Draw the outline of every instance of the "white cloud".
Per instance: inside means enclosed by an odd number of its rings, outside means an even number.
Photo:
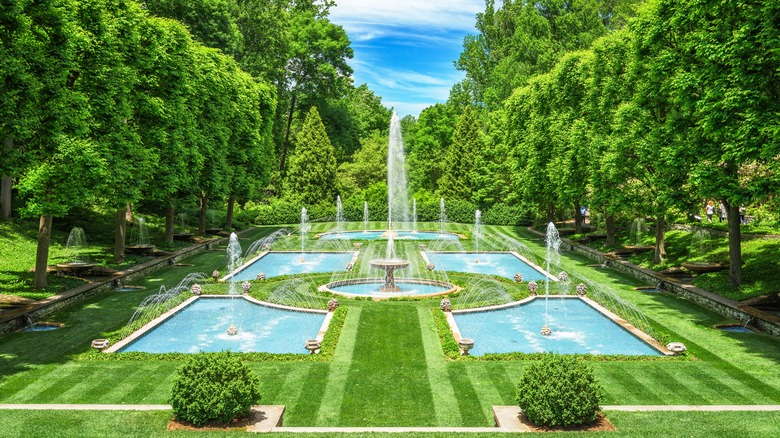
[[[422,27],[433,30],[439,30],[443,29],[471,31],[474,26],[476,14],[484,10],[485,5],[484,0],[394,0],[390,1],[364,0],[337,0],[337,5],[330,10],[330,19],[334,22],[344,26],[350,33],[352,26],[363,27],[367,25],[379,25],[409,27]]]

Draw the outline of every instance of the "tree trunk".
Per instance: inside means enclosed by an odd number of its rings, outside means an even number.
[[[120,263],[124,260],[126,227],[127,209],[123,208],[116,211],[116,229],[115,236],[114,257],[116,263]]]
[[[233,213],[234,213],[235,197],[231,195],[228,200],[226,216],[226,220],[225,229],[226,231],[230,231],[232,227]]]
[[[169,204],[166,209],[166,213],[165,220],[166,218],[165,227],[165,242],[169,244],[173,244],[174,226],[174,212],[175,212],[173,204]]]
[[[207,198],[205,194],[200,194],[200,206],[199,215],[198,234],[200,235],[205,235],[206,223]]]
[[[286,158],[289,147],[289,141],[290,137],[291,125],[294,113],[295,105],[296,105],[297,95],[293,94],[291,101],[286,128],[284,145],[280,162],[280,170],[281,176],[284,176]]]
[[[653,262],[655,264],[660,264],[666,258],[665,239],[665,217],[663,214],[657,216],[656,220],[655,229],[655,252]]]
[[[0,184],[0,219],[7,220],[11,218],[12,182],[12,178],[7,175],[3,175]]]
[[[616,230],[614,216],[612,215],[607,215],[605,218],[605,222],[606,240],[605,244],[608,246],[614,246],[616,243]]]
[[[741,245],[741,234],[739,214],[739,206],[737,203],[731,204],[727,204],[727,215],[729,234],[729,278],[732,285],[737,286],[741,285],[742,268]]]
[[[577,234],[581,234],[583,229],[583,215],[581,214],[579,200],[574,203],[575,212],[574,216],[575,222],[575,233]]]
[[[39,223],[39,228],[34,281],[34,289],[47,288],[47,277],[48,259],[51,234],[51,230],[53,219],[53,215],[41,215]]]
[[[1,178],[0,187],[0,219],[7,220],[11,218],[12,184],[12,179],[10,175],[3,174]],[[4,145],[7,152],[13,147],[13,138],[9,136],[4,139]]]

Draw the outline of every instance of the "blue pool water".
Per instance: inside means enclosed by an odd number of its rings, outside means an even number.
[[[460,253],[426,252],[429,262],[433,263],[436,270],[464,272],[501,276],[510,279],[514,278],[516,272],[522,273],[524,281],[538,281],[547,279],[543,274],[512,254],[508,253],[478,253],[470,252]]]
[[[270,252],[235,274],[235,281],[254,280],[258,273],[264,273],[267,278],[283,275],[289,275],[305,273],[317,273],[339,271],[344,270],[346,266],[351,260],[353,256],[353,252]]]
[[[327,233],[322,235],[319,240],[333,240],[337,239],[352,240],[365,240],[370,241],[387,239],[383,235],[387,231],[358,231],[354,232],[349,232]],[[397,231],[394,240],[458,240],[459,236],[455,234],[449,233],[425,232],[421,231],[417,232],[409,231]]]
[[[661,355],[659,351],[636,337],[583,301],[571,298],[565,299],[549,299],[548,306],[549,321],[548,325],[552,331],[551,336],[541,336],[540,331],[545,322],[545,298],[538,298],[525,304],[497,310],[481,312],[457,313],[453,315],[463,337],[474,339],[475,343],[470,353],[476,355],[491,353],[523,352],[527,353],[550,352],[569,354],[582,354]]]
[[[22,331],[26,332],[49,331],[56,330],[60,328],[62,328],[58,325],[44,324],[36,323],[34,324],[29,326],[23,329]]]
[[[199,298],[189,305],[132,343],[120,350],[120,352],[138,352],[161,353],[178,352],[182,353],[213,352],[228,350],[236,352],[308,353],[304,347],[306,340],[315,338],[325,318],[325,313],[297,312],[267,307],[237,297],[235,298]],[[227,330],[231,323],[237,326],[238,334],[233,336],[227,335]]]
[[[431,284],[407,283],[400,279],[396,279],[396,285],[400,290],[397,292],[380,292],[380,287],[384,285],[384,281],[376,282],[352,284],[348,285],[332,286],[328,289],[337,292],[355,295],[360,295],[387,298],[391,297],[417,295],[421,295],[441,293],[450,290],[452,286],[447,286]]]
[[[725,325],[727,326],[722,326],[718,327],[720,330],[729,332],[738,333],[753,333],[753,330],[750,329],[741,325]]]

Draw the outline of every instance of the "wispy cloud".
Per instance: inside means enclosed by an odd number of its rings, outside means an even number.
[[[384,105],[394,107],[400,115],[417,115],[421,110],[438,102],[446,101],[452,86],[463,78],[463,73],[456,70],[451,63],[458,57],[465,34],[477,32],[474,28],[476,14],[484,10],[484,0],[391,0],[387,1],[371,0],[337,0],[337,6],[331,9],[330,20],[344,27],[351,39],[355,57],[350,63],[354,70],[354,76],[357,84],[367,83],[376,94],[382,96]]]

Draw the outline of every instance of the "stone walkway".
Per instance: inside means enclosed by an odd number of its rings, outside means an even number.
[[[506,433],[531,432],[530,428],[519,419],[520,409],[515,406],[493,406],[496,427],[418,427],[410,426],[388,427],[286,427],[282,425],[285,407],[281,405],[270,405],[252,407],[254,417],[261,420],[247,428],[248,432],[326,433],[407,433],[411,432],[442,433],[473,433],[478,432],[493,433],[497,432]],[[780,411],[780,405],[602,405],[602,411],[646,412],[651,411]],[[0,410],[77,410],[152,411],[171,410],[171,405],[75,404],[0,404]]]

